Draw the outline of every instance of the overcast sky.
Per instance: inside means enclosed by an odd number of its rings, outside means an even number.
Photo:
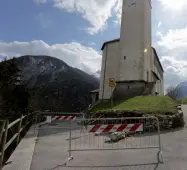
[[[121,7],[121,0],[4,0],[0,2],[0,59],[6,56],[10,57],[14,56],[18,56],[26,54],[44,54],[57,57],[63,60],[70,65],[82,69],[87,72],[95,72],[101,68],[101,47],[103,42],[113,39],[119,38],[120,29]],[[152,4],[153,8],[152,13],[152,29],[153,45],[156,49],[162,64],[165,71],[165,86],[175,84],[187,80],[187,6],[187,0],[152,0]]]

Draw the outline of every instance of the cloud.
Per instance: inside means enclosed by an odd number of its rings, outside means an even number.
[[[53,6],[56,8],[66,10],[67,12],[71,12],[78,13],[82,16],[82,18],[89,22],[89,23],[91,26],[87,28],[82,29],[86,31],[92,35],[97,33],[106,29],[107,25],[107,21],[111,16],[112,18],[113,11],[115,16],[117,16],[118,20],[120,20],[121,7],[120,2],[121,4],[121,0],[51,0],[52,3],[53,1]],[[45,3],[49,2],[49,0],[41,0],[37,0],[38,5],[40,1],[44,4]]]
[[[114,10],[114,13],[116,13],[116,18],[115,23],[120,24],[121,24],[121,20],[122,10],[122,0],[117,0],[116,4],[113,10]]]
[[[187,61],[185,60],[177,60],[177,58],[176,57],[168,56],[163,56],[161,59],[162,64],[165,70],[165,86],[174,85],[176,85],[180,83],[178,82],[185,81],[186,81],[187,77]]]
[[[157,35],[159,39],[157,43],[159,48],[159,52],[160,50],[162,54],[161,61],[165,70],[165,78],[166,86],[171,85],[178,83],[182,81],[186,81],[187,79],[187,32],[187,27],[184,27],[184,28],[172,30],[168,30],[166,33],[158,32]],[[166,56],[163,55],[166,54]]]
[[[107,20],[111,17],[112,11],[112,9],[115,5],[115,0],[107,0],[103,1],[99,0],[60,0],[54,0],[54,6],[58,8],[67,10],[69,12],[77,12],[81,14],[84,19],[88,21],[91,25],[92,26],[85,29],[86,30],[87,30],[89,34],[93,35],[94,34],[101,30],[101,31],[105,29],[107,25],[106,24]]]
[[[157,26],[159,29],[162,25],[162,22],[160,20]]]
[[[56,57],[62,60],[71,66],[81,69],[89,73],[91,73],[96,72],[99,68],[100,70],[101,62],[101,55],[94,49],[90,47],[86,46],[83,45],[77,42],[68,43],[60,44],[56,44],[50,45],[41,40],[33,40],[35,41],[27,42],[20,42],[16,41],[7,43],[5,42],[0,42],[0,56],[5,56],[9,57],[25,55],[47,55]]]
[[[187,1],[185,0],[157,0],[159,3],[158,7],[157,5],[157,10],[155,15],[159,16],[158,17],[164,24],[167,29],[179,28],[184,27],[184,23],[186,23],[186,19],[187,11],[186,12],[187,5]]]
[[[154,15],[156,16],[158,23],[159,21],[162,23],[161,26],[157,26],[155,30],[154,30],[156,34],[156,43],[154,42],[156,44],[157,50],[160,55],[161,62],[164,68],[165,72],[165,87],[178,84],[182,81],[186,81],[187,79],[187,24],[186,20],[187,10],[186,12],[187,5],[187,1],[185,0],[157,0],[157,2],[159,2],[156,7]]]
[[[186,60],[187,58],[185,55],[184,57],[184,53],[187,53],[187,27],[185,27],[181,29],[169,30],[164,34],[160,32],[157,33],[157,35],[159,38],[158,45],[168,50],[168,53],[178,57],[178,58],[185,57]]]
[[[170,10],[177,12],[181,12],[181,10],[185,10],[187,5],[187,1],[185,0],[158,0],[164,7],[165,9]]]
[[[47,0],[35,0],[33,1],[37,4],[43,4],[47,2]]]

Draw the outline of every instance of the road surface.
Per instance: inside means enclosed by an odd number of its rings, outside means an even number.
[[[67,152],[69,144],[69,137],[68,122],[56,121],[51,124],[50,126],[48,125],[43,126],[39,131],[31,166],[31,170],[86,170],[90,169],[95,170],[158,170],[187,170],[187,123],[184,128],[175,130],[171,132],[166,132],[161,134],[162,149],[164,162],[163,164],[157,162],[157,149],[132,150],[114,151],[90,151],[84,152],[80,151],[70,153],[75,158],[67,165],[70,167],[64,167],[64,164],[67,160],[69,156],[68,152]],[[110,144],[103,144],[103,140],[101,144],[99,140],[98,140],[96,144],[96,139],[101,139],[93,136],[91,138],[87,137],[82,138],[74,138],[72,144],[72,148],[76,147],[77,149],[84,148],[90,148],[97,144],[97,146],[102,147],[115,147]],[[145,142],[147,145],[149,140],[149,144],[157,144],[157,136],[155,135],[146,136],[147,140]],[[80,133],[80,128],[78,132],[76,123],[72,123],[72,135],[75,136],[74,132]],[[181,106],[184,113],[185,121],[187,122],[187,106]],[[138,139],[131,139],[135,145]],[[137,145],[142,145],[143,141],[139,141]],[[75,145],[74,141],[79,141]],[[109,167],[103,167],[102,165],[107,166]],[[119,144],[117,147],[120,147],[120,142]]]

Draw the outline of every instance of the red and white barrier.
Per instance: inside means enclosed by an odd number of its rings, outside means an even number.
[[[137,124],[121,124],[109,125],[111,124],[107,125],[89,125],[88,127],[88,131],[91,133],[95,133],[95,132],[99,133],[112,132],[138,132],[143,131],[143,124],[135,123]]]
[[[76,116],[56,116],[51,120],[75,120],[76,118]]]

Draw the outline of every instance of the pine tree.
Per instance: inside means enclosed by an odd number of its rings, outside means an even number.
[[[3,119],[5,118],[14,119],[20,116],[20,114],[22,114],[26,113],[29,106],[29,99],[30,97],[28,89],[23,85],[21,81],[20,74],[21,71],[17,66],[14,61],[14,58],[10,60],[6,60],[6,58],[4,61],[0,62],[0,118]]]

